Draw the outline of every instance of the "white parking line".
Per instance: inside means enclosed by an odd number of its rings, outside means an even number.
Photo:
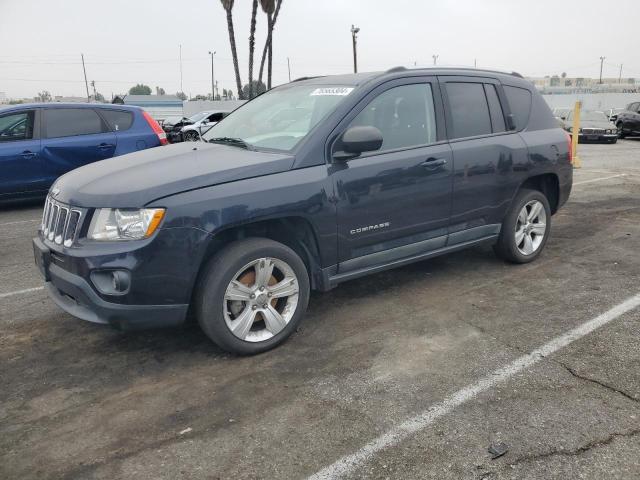
[[[31,288],[0,294],[0,299],[16,295],[24,294],[33,292],[38,291],[44,289],[44,288],[45,287],[42,286],[38,287]]]
[[[38,222],[41,220],[39,219],[32,219],[34,220],[15,221],[12,222],[0,223],[0,227],[11,225],[21,224],[26,223],[33,223]]]
[[[619,174],[615,175],[588,180],[573,183],[574,186],[579,185],[597,182],[615,178],[626,176],[628,174]]]
[[[630,311],[640,306],[640,294],[636,294],[604,313],[553,339],[540,347],[482,378],[475,383],[467,386],[425,411],[407,420],[366,444],[359,450],[340,459],[309,477],[309,480],[315,480],[336,479],[352,472],[357,468],[361,466],[382,450],[395,446],[413,434],[425,429],[439,418],[451,412],[457,407],[471,400],[481,393],[505,381],[548,356]]]

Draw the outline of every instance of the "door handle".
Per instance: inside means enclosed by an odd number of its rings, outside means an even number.
[[[113,144],[101,143],[99,146],[99,148],[104,150],[110,148],[114,147],[114,145]]]
[[[37,154],[37,153],[29,151],[30,150],[26,150],[22,152],[21,155],[23,158],[28,159],[34,158]]]
[[[444,165],[448,162],[445,158],[439,158],[431,157],[426,160],[420,164],[422,166],[426,168],[432,168]]]

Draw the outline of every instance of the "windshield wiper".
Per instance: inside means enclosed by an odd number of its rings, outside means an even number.
[[[249,150],[253,150],[253,147],[240,138],[224,137],[217,137],[209,140],[209,143],[215,143],[226,144],[230,145],[235,146]]]

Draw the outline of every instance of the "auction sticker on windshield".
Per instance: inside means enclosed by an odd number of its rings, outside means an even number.
[[[349,94],[355,88],[349,87],[325,87],[323,88],[317,88],[309,94],[312,96],[327,96],[325,95],[334,96],[345,96]]]

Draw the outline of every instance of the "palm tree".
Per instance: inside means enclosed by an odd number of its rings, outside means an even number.
[[[240,76],[238,60],[236,47],[234,30],[232,14],[232,9],[234,4],[234,0],[220,0],[223,7],[226,12],[229,36],[230,43],[232,54],[234,66],[238,94],[238,98],[243,99],[242,90],[242,84]]]
[[[253,98],[253,64],[255,45],[255,41],[256,19],[257,12],[258,0],[253,0],[251,20],[250,28],[249,47],[249,82],[248,99]]]
[[[267,89],[271,89],[272,71],[272,37],[273,31],[281,6],[282,0],[260,0],[263,11],[267,14],[268,26],[267,39],[264,46],[258,80],[261,82],[263,77],[264,65],[268,54],[269,59],[268,68]]]

